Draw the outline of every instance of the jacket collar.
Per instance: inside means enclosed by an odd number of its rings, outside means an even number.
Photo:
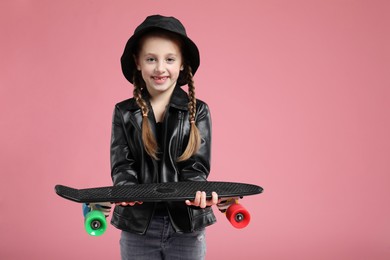
[[[188,110],[188,101],[189,103],[188,95],[181,87],[177,86],[176,86],[173,92],[170,102],[170,106],[179,109],[184,110]]]

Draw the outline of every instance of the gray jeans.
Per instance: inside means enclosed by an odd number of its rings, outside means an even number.
[[[176,233],[173,228],[168,217],[164,216],[153,218],[145,235],[140,235],[122,231],[120,242],[121,260],[153,260],[157,259],[176,260],[180,259],[185,260],[203,260],[205,257],[206,249],[205,230],[188,233]]]

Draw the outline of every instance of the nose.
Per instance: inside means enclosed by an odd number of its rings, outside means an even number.
[[[164,61],[158,61],[160,62],[156,62],[155,71],[155,72],[160,74],[164,72],[165,70],[165,66]]]

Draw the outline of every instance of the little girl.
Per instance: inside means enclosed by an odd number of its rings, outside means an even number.
[[[121,102],[116,105],[113,116],[111,144],[111,174],[114,185],[131,185],[135,184],[192,181],[207,181],[210,169],[211,123],[209,110],[207,104],[195,98],[195,90],[193,77],[199,66],[200,61],[198,48],[192,40],[188,38],[184,27],[177,18],[154,15],[148,17],[137,27],[127,43],[121,59],[122,70],[125,77],[134,87],[133,98]],[[128,202],[118,203],[114,210],[111,223],[122,231],[120,245],[122,259],[204,259],[206,247],[205,242],[205,227],[216,222],[211,206],[218,203],[218,196],[214,192],[211,200],[206,200],[205,192],[197,191],[194,201],[158,203]],[[184,85],[188,85],[188,94],[180,87]]]

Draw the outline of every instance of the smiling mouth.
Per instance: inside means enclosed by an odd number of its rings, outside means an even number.
[[[164,80],[168,78],[167,76],[162,76],[164,77],[158,76],[153,76],[152,78],[155,80]]]
[[[157,84],[163,84],[167,81],[168,77],[169,76],[152,76],[152,78],[156,85]]]

